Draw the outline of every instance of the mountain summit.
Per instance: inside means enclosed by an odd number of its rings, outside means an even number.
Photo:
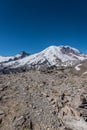
[[[87,59],[87,55],[85,54],[83,54],[78,50],[69,46],[51,46],[42,51],[38,53],[31,55],[27,54],[26,52],[22,52],[19,54],[15,56],[9,57],[0,57],[0,62],[1,68],[15,68],[27,66],[29,68],[39,68],[43,66],[43,67],[46,66],[50,67],[53,66],[66,66],[73,65],[78,62]]]

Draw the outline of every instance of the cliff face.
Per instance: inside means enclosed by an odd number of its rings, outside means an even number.
[[[31,72],[12,74],[0,75],[0,130],[83,130],[81,129],[86,130],[87,128],[87,80],[87,76],[86,75],[82,75],[72,74],[70,70],[51,70],[43,72],[39,71],[29,71]]]

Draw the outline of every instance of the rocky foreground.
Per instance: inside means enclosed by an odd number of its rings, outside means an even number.
[[[0,75],[0,130],[87,130],[87,74],[80,74],[80,75],[73,73],[69,70],[68,72],[64,70],[52,70],[43,72],[39,71],[35,71],[25,72],[21,73]]]

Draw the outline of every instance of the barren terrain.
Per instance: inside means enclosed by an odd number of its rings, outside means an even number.
[[[0,77],[0,130],[87,130],[87,76],[80,73],[79,77],[77,74],[73,73],[69,70],[51,70],[49,71],[44,71],[46,72],[38,71],[33,71],[20,73],[12,74],[1,74]]]

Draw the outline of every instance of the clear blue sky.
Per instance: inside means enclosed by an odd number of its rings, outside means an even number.
[[[21,51],[25,51],[31,53],[35,53],[42,50],[47,47],[51,45],[69,45],[78,49],[79,49],[84,52],[87,53],[87,0],[0,0],[0,55],[13,55],[20,52]]]

